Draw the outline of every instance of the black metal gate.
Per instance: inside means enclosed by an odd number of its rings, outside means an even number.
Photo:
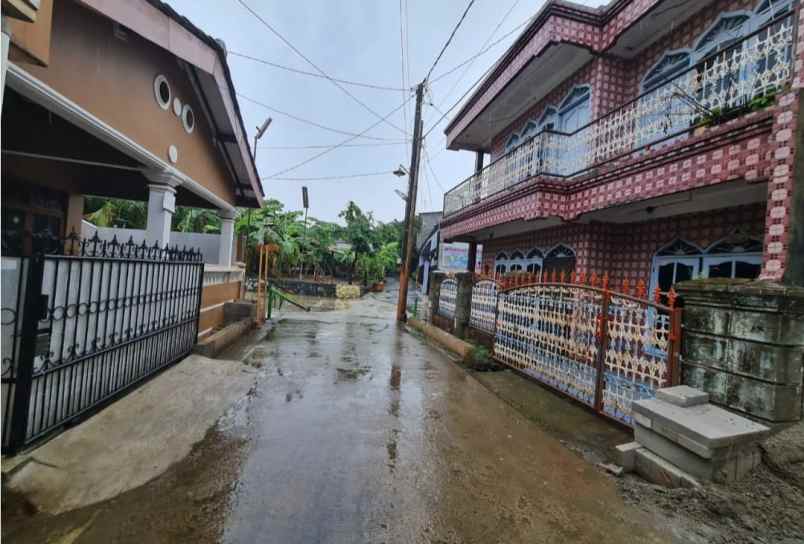
[[[3,259],[2,358],[2,450],[10,453],[60,428],[66,423],[98,407],[146,378],[188,355],[196,341],[203,277],[203,257],[199,251],[140,244],[102,241],[97,236],[89,240],[68,239],[66,248],[57,243],[54,254]]]

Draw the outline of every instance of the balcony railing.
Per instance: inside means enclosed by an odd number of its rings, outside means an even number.
[[[539,175],[561,178],[572,178],[608,161],[624,156],[649,145],[677,138],[708,119],[749,106],[753,99],[775,93],[792,78],[794,27],[792,13],[774,21],[725,49],[704,59],[670,80],[572,133],[543,130],[447,192],[444,198],[444,215],[448,216]]]

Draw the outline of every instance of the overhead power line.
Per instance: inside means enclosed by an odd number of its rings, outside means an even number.
[[[449,46],[457,31],[463,22],[466,16],[476,0],[470,0],[461,17],[453,29],[449,37],[436,58],[424,79],[427,81],[446,50]]]
[[[276,177],[262,178],[263,180],[284,181],[313,181],[332,180],[349,179],[371,177],[393,174],[393,171],[382,171],[380,172],[373,172],[343,175],[339,175],[315,177]]]
[[[475,88],[478,85],[486,78],[497,65],[497,63],[492,63],[489,67],[467,90],[447,111],[443,112],[441,116],[430,128],[425,131],[424,135],[425,137],[440,124],[443,119],[447,117],[453,109],[457,107]]]
[[[407,135],[405,131],[378,113],[364,102],[354,95],[340,83],[328,74],[305,55],[286,38],[256,12],[243,0],[237,1],[272,33],[323,76],[358,104],[380,120],[380,122],[384,123]]]
[[[434,77],[430,81],[430,83],[434,83],[450,75],[464,66],[472,62],[492,49],[497,45],[518,31],[523,27],[527,25],[532,21],[533,17],[531,17],[521,23],[502,36],[498,39],[492,42],[475,54],[452,68]]]
[[[287,117],[302,123],[335,133],[352,136],[358,136],[367,139],[381,141],[392,141],[396,142],[400,138],[389,138],[369,136],[339,129],[320,124],[314,121],[307,119],[279,110],[260,101],[244,95],[239,92],[235,94],[240,98],[247,101],[262,107],[270,111]]]
[[[481,46],[481,50],[486,48],[507,18],[520,2],[520,0],[515,0],[503,16],[495,27],[492,32]],[[454,82],[443,98],[441,105],[442,106],[455,90],[457,86],[461,83],[477,57],[475,57],[468,62],[461,74]],[[444,114],[437,107],[436,109],[438,112]]]
[[[314,145],[284,146],[280,145],[274,146],[269,145],[265,146],[258,146],[259,149],[284,150],[318,149],[326,149],[331,147],[336,144],[323,144],[319,145]],[[369,147],[390,146],[407,145],[409,142],[405,140],[400,140],[393,142],[363,143],[349,144],[344,144],[340,146],[346,148]]]
[[[403,18],[403,0],[399,0],[400,32],[401,63],[401,71],[403,88],[408,88],[408,83],[406,79],[406,60],[405,51],[404,28],[405,24]],[[407,135],[408,122],[407,117],[407,105],[402,109],[404,127]],[[403,101],[406,96],[403,90]]]
[[[330,79],[320,74],[282,65],[263,59],[246,54],[228,50],[227,54],[243,58],[269,66],[279,69],[299,74],[322,79]],[[402,87],[393,87],[353,81],[333,77],[332,80],[345,85],[349,85],[378,90],[382,90],[398,92],[400,91],[405,92],[406,89]]]
[[[277,177],[299,168],[347,144],[360,137],[380,124],[386,119],[390,117],[404,107],[410,99],[409,95],[401,104],[392,110],[383,118],[377,121],[368,127],[363,131],[310,157],[294,165],[272,174],[267,177],[272,178]]]

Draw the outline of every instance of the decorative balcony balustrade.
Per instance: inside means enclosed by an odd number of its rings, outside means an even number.
[[[543,130],[447,192],[444,198],[444,215],[448,216],[538,175],[560,178],[571,178],[607,161],[624,156],[649,145],[678,138],[698,124],[715,120],[727,114],[738,114],[741,108],[750,109],[758,97],[772,96],[792,79],[793,65],[794,19],[792,13],[773,22],[721,51],[710,56],[666,82],[572,133]]]

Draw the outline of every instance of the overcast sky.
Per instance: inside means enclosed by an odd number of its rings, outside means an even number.
[[[400,143],[406,135],[383,122],[365,134],[376,139],[358,138],[348,144],[390,144],[338,148],[298,168],[279,174],[326,149],[275,149],[279,146],[329,146],[351,137],[314,127],[265,109],[240,97],[239,102],[251,141],[257,125],[270,115],[274,121],[261,141],[256,160],[267,196],[281,200],[288,209],[301,209],[301,186],[307,184],[310,194],[310,216],[333,221],[350,199],[382,221],[403,218],[404,203],[394,190],[407,191],[407,180],[390,174],[399,164],[410,165],[410,144]],[[335,78],[400,89],[403,85],[399,0],[296,0],[242,0],[322,70]],[[237,92],[289,114],[341,131],[359,133],[380,120],[328,80],[283,71],[230,53],[228,60]],[[212,36],[223,39],[230,52],[244,54],[306,71],[317,71],[271,32],[237,0],[168,0],[176,10]],[[477,0],[433,73],[432,79],[458,65],[533,16],[544,0]],[[405,86],[409,88],[422,80],[466,7],[466,0],[402,0],[402,12],[408,11],[405,54],[409,60],[409,81],[405,73]],[[441,210],[444,192],[472,173],[474,156],[470,151],[446,151],[443,129],[457,108],[430,133],[425,142],[430,164],[421,168],[417,211]],[[515,39],[521,28],[468,66],[431,84],[423,112],[425,131],[431,127],[487,69]],[[399,90],[381,90],[345,85],[343,87],[382,117],[398,107],[406,97],[412,96],[407,106],[388,118],[388,122],[412,132],[414,103],[412,93]],[[382,175],[349,179],[286,181],[271,178],[310,178],[352,175],[385,171]],[[601,0],[584,0],[586,5],[602,5]]]

